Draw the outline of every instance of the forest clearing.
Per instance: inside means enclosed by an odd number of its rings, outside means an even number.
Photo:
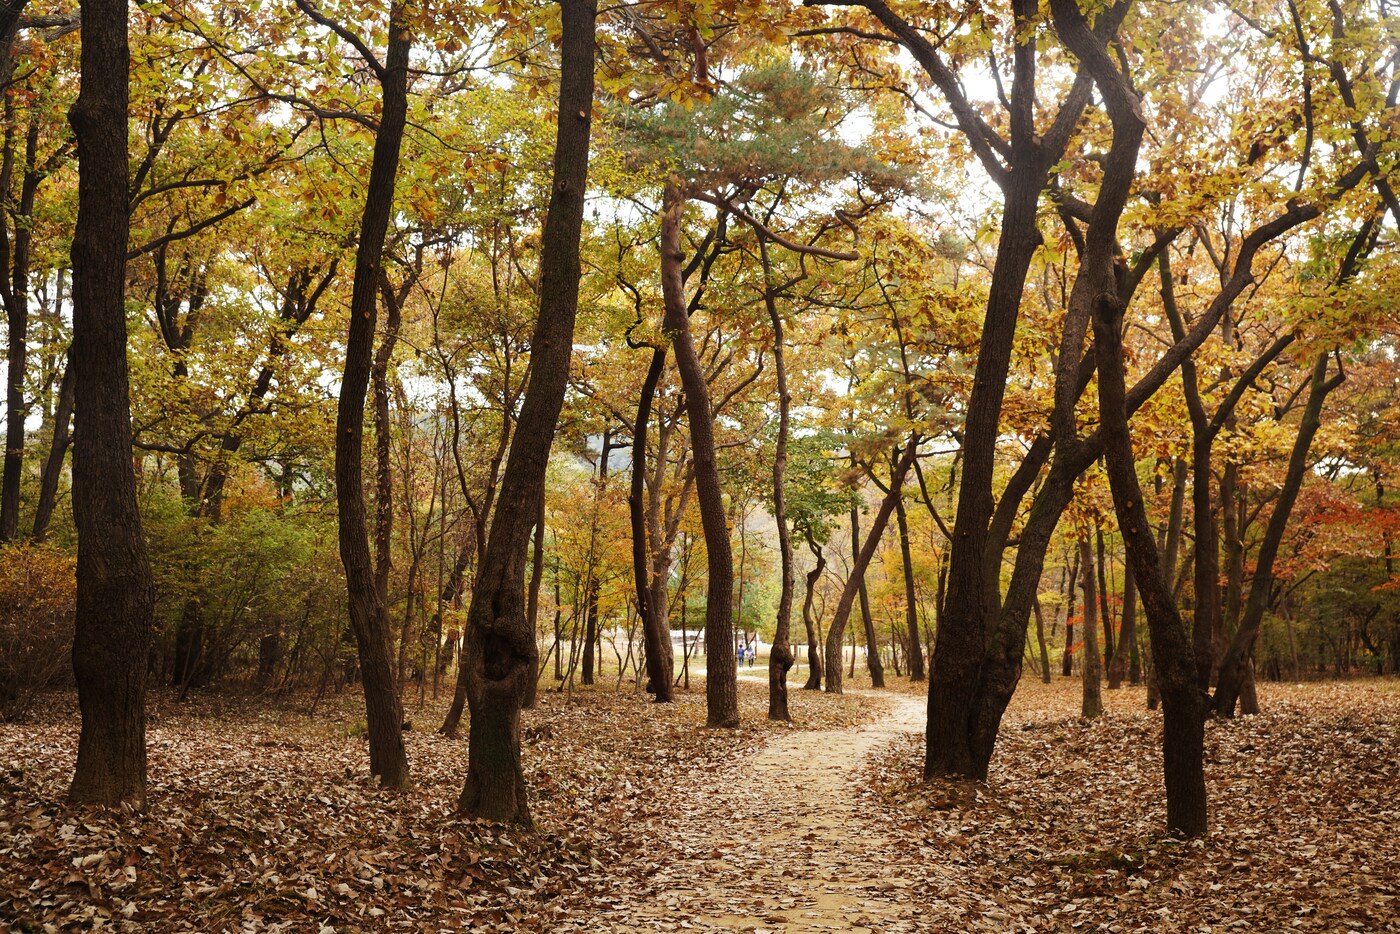
[[[0,926],[24,931],[1042,931],[1400,931],[1400,45],[1395,0],[483,0],[8,0],[0,3],[0,303],[6,312],[0,530]]]

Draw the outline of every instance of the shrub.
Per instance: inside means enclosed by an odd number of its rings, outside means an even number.
[[[74,628],[76,582],[74,557],[60,549],[42,545],[15,545],[0,547],[0,720],[17,720],[26,714],[39,690],[71,677],[70,657]]]

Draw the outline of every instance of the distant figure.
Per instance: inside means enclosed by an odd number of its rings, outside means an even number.
[[[756,647],[751,644],[748,648],[748,666],[753,668],[756,658]]]

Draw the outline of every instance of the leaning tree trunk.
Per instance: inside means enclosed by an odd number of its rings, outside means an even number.
[[[364,414],[372,367],[379,284],[407,110],[408,67],[411,38],[402,2],[391,6],[388,46],[381,76],[382,110],[374,147],[354,271],[345,364],[338,407],[335,446],[335,468],[341,561],[345,568],[350,622],[358,650],[367,715],[371,773],[386,787],[403,788],[409,785],[408,765],[401,733],[402,709],[395,682],[391,649],[392,627],[383,593],[377,584],[375,564],[370,551],[363,483]]]
[[[146,791],[144,687],[153,618],[154,592],[138,506],[132,459],[124,288],[128,234],[128,76],[127,3],[123,0],[82,0],[83,34],[81,53],[81,91],[69,114],[78,144],[78,213],[71,247],[74,319],[70,364],[75,374],[75,403],[78,421],[74,452],[73,513],[78,536],[76,616],[72,655],[82,723],[69,799],[75,803],[144,806]]]
[[[659,602],[652,599],[653,589],[650,582],[647,543],[645,496],[646,450],[651,410],[657,386],[664,369],[666,353],[665,345],[655,347],[639,397],[636,419],[634,423],[631,474],[628,500],[631,535],[635,597],[638,613],[642,621],[644,652],[646,661],[648,688],[657,703],[668,703],[674,700],[673,668],[674,664],[667,608],[664,598]]]
[[[859,589],[859,584],[874,555],[889,519],[894,510],[894,502],[903,492],[904,480],[915,459],[920,439],[915,432],[909,438],[904,449],[891,474],[888,491],[881,503],[865,541],[854,558],[852,570],[844,586],[826,637],[826,692],[842,694],[842,641],[847,623]]]
[[[691,336],[682,276],[681,224],[686,200],[678,186],[669,180],[664,187],[660,245],[664,310],[663,329],[672,342],[678,370],[686,400],[694,458],[696,491],[706,545],[708,572],[705,638],[707,722],[711,727],[737,727],[739,723],[733,633],[733,595],[734,574],[729,532],[717,466],[713,419],[708,384]]]
[[[1095,78],[1110,115],[1114,135],[1078,275],[1070,300],[1072,314],[1090,311],[1098,376],[1099,414],[1107,474],[1127,558],[1133,569],[1148,624],[1164,711],[1163,743],[1168,829],[1189,837],[1203,835],[1207,829],[1207,802],[1203,768],[1205,697],[1197,687],[1193,648],[1164,577],[1153,530],[1147,520],[1129,428],[1122,336],[1125,300],[1120,294],[1113,250],[1118,222],[1131,185],[1144,126],[1138,96],[1101,41],[1093,35],[1074,0],[1051,0],[1052,13],[1060,36]]]
[[[65,369],[61,382],[53,420],[53,437],[41,477],[40,491],[36,507],[32,536],[35,541],[42,541],[46,539],[57,500],[57,495],[63,471],[63,463],[72,439],[70,428],[73,413],[75,382],[73,369],[70,363]]]
[[[1309,394],[1301,419],[1285,477],[1257,555],[1255,573],[1240,623],[1222,659],[1214,701],[1216,714],[1226,717],[1234,716],[1236,704],[1246,684],[1251,653],[1273,590],[1273,566],[1298,494],[1307,472],[1307,461],[1313,440],[1320,426],[1322,408],[1326,397],[1343,380],[1344,372],[1340,371],[1331,380],[1327,379],[1328,352],[1319,353],[1312,369]]]
[[[593,0],[559,0],[562,13],[560,89],[552,191],[542,237],[540,264],[540,310],[532,339],[530,374],[471,603],[462,658],[470,717],[468,773],[457,807],[464,815],[532,825],[520,756],[520,710],[536,676],[539,650],[525,611],[524,580],[531,531],[544,493],[546,469],[568,378],[581,272],[580,245],[586,189],[594,83],[596,6]]]
[[[781,585],[769,665],[769,703],[768,716],[770,720],[790,721],[786,677],[795,660],[790,643],[790,632],[794,585],[794,558],[786,511],[785,482],[791,399],[788,387],[784,343],[784,327],[769,276],[770,269],[766,240],[760,237],[760,251],[765,277],[765,302],[774,334],[773,349],[778,394],[779,420],[772,471],[774,518],[778,534],[781,571]]]
[[[879,646],[869,605],[868,592],[864,572],[858,579],[858,597],[866,645],[867,665],[873,688],[885,688],[883,665],[879,655]],[[850,511],[852,543],[859,541],[859,508],[854,506]]]
[[[905,597],[905,608],[910,682],[918,682],[926,680],[925,661],[919,629],[915,580],[906,511],[902,497],[896,500],[896,518],[901,551]]]

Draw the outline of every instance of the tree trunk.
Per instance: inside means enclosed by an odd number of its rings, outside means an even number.
[[[816,565],[805,577],[805,591],[803,607],[803,617],[807,638],[809,673],[807,680],[803,686],[803,690],[822,690],[823,666],[820,641],[813,612],[815,588],[825,570],[826,560],[823,551],[808,529],[806,535],[808,545],[816,559]]]
[[[1109,480],[1127,555],[1140,591],[1151,638],[1154,670],[1164,712],[1163,747],[1169,830],[1191,837],[1205,834],[1207,827],[1207,803],[1203,764],[1205,696],[1198,687],[1194,653],[1162,573],[1162,566],[1145,512],[1128,428],[1121,338],[1122,306],[1106,288],[1095,298],[1093,319],[1099,375],[1100,408]]]
[[[6,311],[8,330],[6,404],[7,422],[0,494],[0,542],[17,540],[19,532],[20,489],[28,408],[24,395],[29,315],[29,278],[34,202],[41,175],[36,163],[39,138],[38,111],[31,113],[26,137],[20,197],[13,210],[15,233],[12,245],[5,224],[0,222],[0,253],[7,262],[0,263],[0,275],[9,267],[10,277],[1,290]],[[13,123],[7,130],[6,149],[0,191],[8,198],[13,160]]]
[[[1114,643],[1112,627],[1112,612],[1108,602],[1109,596],[1109,581],[1107,571],[1107,559],[1102,526],[1096,527],[1096,551],[1099,611],[1102,622],[1104,639],[1101,671],[1109,665],[1114,653]]]
[[[876,635],[870,609],[865,574],[862,572],[858,581],[858,594],[866,645],[867,665],[871,678],[873,688],[885,688],[883,667],[879,654],[879,641]],[[853,507],[851,511],[851,529],[853,548],[855,542],[859,540],[859,507]]]
[[[1101,607],[1096,590],[1094,573],[1085,573],[1082,578],[1084,614],[1083,624],[1084,644],[1082,671],[1082,689],[1081,718],[1092,719],[1099,717],[1103,711],[1100,678],[1101,662],[1098,652],[1096,615]],[[1080,540],[1079,547],[1081,564],[1085,567],[1091,567],[1094,560],[1087,537]]]
[[[70,363],[65,369],[61,382],[53,420],[53,436],[49,453],[44,465],[32,534],[35,541],[42,542],[47,536],[57,500],[57,495],[63,471],[64,459],[72,438],[70,427],[73,415],[75,383],[73,368]]]
[[[1130,656],[1135,655],[1136,641],[1135,629],[1136,621],[1136,592],[1131,567],[1126,566],[1124,576],[1122,606],[1122,616],[1118,644],[1108,666],[1108,688],[1112,690],[1119,689],[1127,672]]]
[[[888,490],[883,499],[867,536],[854,558],[851,573],[844,586],[826,636],[826,692],[842,694],[842,641],[849,616],[855,602],[860,583],[876,551],[894,508],[895,500],[903,494],[904,479],[916,458],[920,437],[915,433],[910,436],[902,453],[892,470]]]
[[[391,5],[388,47],[381,76],[382,113],[376,136],[354,269],[345,365],[337,414],[335,460],[340,552],[346,575],[350,623],[357,645],[367,713],[371,773],[386,787],[405,788],[409,785],[408,765],[401,734],[402,710],[394,676],[391,652],[392,627],[370,547],[363,484],[363,439],[367,389],[371,375],[380,278],[407,110],[407,83],[411,33],[404,20],[406,11],[401,1]]]
[[[632,550],[635,597],[638,613],[642,620],[644,651],[647,669],[648,688],[657,703],[673,702],[674,697],[673,673],[674,663],[667,608],[664,598],[658,607],[651,598],[645,508],[646,449],[651,410],[657,386],[664,368],[666,348],[662,345],[653,349],[652,358],[640,393],[633,437],[631,474],[628,500]]]
[[[1307,472],[1307,461],[1313,440],[1320,426],[1322,409],[1326,397],[1344,378],[1343,370],[1331,379],[1327,378],[1328,352],[1319,353],[1313,366],[1308,399],[1304,408],[1285,477],[1257,555],[1255,573],[1241,619],[1221,663],[1215,701],[1216,714],[1228,717],[1234,715],[1235,706],[1249,674],[1250,655],[1264,617],[1273,586],[1273,566],[1298,494]]]
[[[908,653],[908,662],[910,682],[918,682],[926,680],[925,664],[917,610],[917,599],[907,518],[902,496],[896,502],[896,519],[900,543],[905,594],[905,607]]]
[[[545,525],[545,498],[541,496],[535,523],[533,538],[533,550],[531,560],[531,569],[527,597],[527,622],[532,632],[538,633],[538,621],[539,599],[543,576]],[[526,709],[534,708],[537,699],[539,677],[534,678],[531,682],[529,690],[521,705]],[[556,624],[556,650],[558,639],[558,632]],[[548,663],[548,655],[544,661]]]
[[[682,275],[683,261],[681,227],[686,200],[679,188],[669,180],[665,185],[661,223],[661,276],[664,305],[663,329],[671,341],[684,393],[692,440],[697,498],[706,545],[708,572],[705,637],[706,643],[706,670],[707,724],[712,727],[737,727],[739,723],[733,629],[733,605],[734,573],[731,546],[715,453],[714,428],[708,384],[691,336]]]
[[[81,93],[68,115],[79,145],[78,213],[72,244],[74,322],[70,362],[75,374],[75,404],[78,420],[74,453],[73,511],[78,537],[76,615],[72,656],[82,721],[70,802],[144,807],[146,791],[145,683],[155,598],[137,501],[132,457],[124,289],[128,235],[128,74],[127,5],[125,0],[82,0]]]
[[[520,755],[520,709],[536,676],[538,648],[524,611],[524,576],[530,534],[544,490],[549,453],[567,385],[581,273],[580,246],[587,175],[594,82],[596,6],[592,0],[561,0],[562,19],[559,103],[552,192],[543,232],[540,260],[540,310],[532,340],[530,374],[470,608],[463,658],[470,716],[468,774],[457,806],[464,815],[531,825]]]
[[[1125,383],[1122,333],[1125,299],[1120,293],[1114,251],[1118,222],[1131,185],[1144,127],[1139,101],[1127,75],[1122,74],[1104,46],[1089,29],[1078,6],[1070,0],[1050,0],[1057,32],[1095,78],[1112,121],[1113,137],[1080,268],[1070,300],[1072,314],[1091,313],[1098,378],[1099,416],[1107,474],[1125,551],[1141,593],[1164,709],[1163,743],[1168,829],[1189,837],[1203,835],[1208,827],[1203,763],[1205,698],[1197,687],[1193,650],[1163,575],[1154,535],[1146,516],[1128,424],[1129,408]]]
[[[787,379],[784,328],[774,293],[766,240],[760,236],[759,244],[765,279],[765,302],[773,332],[773,352],[778,395],[779,419],[772,472],[773,513],[779,540],[781,584],[769,663],[769,703],[768,716],[770,720],[790,721],[786,677],[795,660],[790,643],[790,630],[795,581],[793,549],[786,511],[785,480],[791,399]]]
[[[1051,671],[1042,610],[1038,596],[1033,605],[1036,622],[1038,642],[1042,661],[1042,681],[1046,684],[1051,684]]]

